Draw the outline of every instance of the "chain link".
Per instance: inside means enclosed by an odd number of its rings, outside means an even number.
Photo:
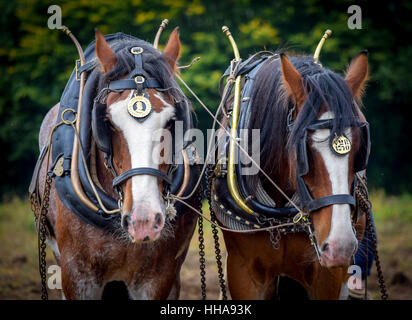
[[[378,278],[379,285],[381,293],[381,299],[383,300],[387,300],[388,296],[386,287],[379,257],[378,253],[376,237],[374,231],[373,233],[373,228],[372,221],[370,215],[370,211],[366,216],[367,229],[370,236],[370,240],[372,241],[372,247],[373,253],[375,257],[375,262]]]
[[[381,295],[381,300],[387,300],[388,296],[378,252],[377,243],[376,237],[374,232],[373,227],[371,216],[371,205],[368,194],[366,177],[364,178],[359,175],[357,175],[359,182],[355,189],[356,197],[358,202],[359,208],[365,215],[366,219],[366,238],[372,242],[372,248],[375,259],[375,263],[377,271],[378,279]],[[367,275],[365,281],[365,295],[366,297],[367,285]],[[368,251],[366,253],[366,257],[368,260]],[[366,250],[368,250],[369,244],[367,245]]]
[[[206,278],[205,253],[204,248],[205,250],[204,239],[203,219],[200,215],[198,218],[198,230],[199,248],[199,252],[200,272],[201,286],[201,290],[202,300],[206,300],[207,296],[206,283]],[[201,211],[202,209],[202,189],[200,184],[198,191],[198,210]]]
[[[198,217],[198,221],[199,247],[199,253],[200,259],[199,257],[200,267],[201,291],[202,296],[202,300],[206,300],[207,296],[206,292],[206,280],[205,259],[205,250],[204,252],[205,247],[204,242],[203,223],[203,219],[202,217]]]
[[[212,224],[212,231],[215,244],[215,255],[218,271],[218,276],[221,293],[222,300],[227,300],[227,292],[222,263],[222,259],[219,240],[218,230],[216,226],[217,221],[216,216],[212,208],[212,204],[211,191],[213,181],[214,169],[214,165],[208,165],[206,172],[206,177],[208,185],[206,192],[206,196],[208,200],[211,219],[214,224]]]
[[[281,234],[279,230],[280,229],[269,230],[270,237],[270,241],[274,250],[278,250],[280,248]]]
[[[35,216],[35,220],[37,224],[38,242],[38,248],[39,270],[40,275],[41,279],[41,300],[48,300],[48,295],[46,281],[47,283],[47,273],[46,269],[47,265],[46,260],[46,238],[48,233],[46,220],[49,206],[51,184],[52,180],[51,176],[48,173],[45,178],[45,185],[43,199],[40,207],[35,194],[32,194],[30,198],[33,212]]]

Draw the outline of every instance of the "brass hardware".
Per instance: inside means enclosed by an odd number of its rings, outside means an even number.
[[[227,172],[227,160],[226,158],[223,158],[219,159],[217,164],[216,165],[214,172],[216,176],[216,177],[220,178],[226,176]]]
[[[137,55],[142,53],[143,52],[143,48],[139,47],[132,47],[130,51],[132,54]]]
[[[346,136],[342,135],[338,137],[336,133],[335,132],[335,137],[332,141],[332,145],[333,151],[339,155],[344,155],[350,152],[351,148],[351,143],[349,139]]]
[[[252,214],[253,210],[248,207],[239,192],[236,179],[235,170],[236,141],[237,137],[237,132],[240,110],[241,88],[241,77],[240,75],[235,78],[235,86],[233,106],[232,124],[230,128],[230,137],[228,159],[227,176],[228,188],[230,193],[237,204],[247,213]],[[232,63],[240,62],[241,60],[238,48],[227,26],[223,26],[222,30],[228,38],[232,46],[234,53],[235,58]]]
[[[60,177],[62,176],[64,172],[63,165],[64,161],[64,157],[62,155],[57,161],[55,166],[53,170],[53,172],[56,176]]]
[[[152,108],[149,99],[148,99],[143,95],[145,94],[138,95],[136,92],[134,95],[128,103],[128,110],[129,114],[136,118],[141,119],[147,116],[150,112]]]
[[[66,109],[62,112],[61,116],[61,120],[64,124],[69,125],[73,125],[76,121],[77,117],[76,112],[74,109],[70,108],[67,108],[69,109]],[[68,120],[66,120],[64,116],[65,116],[66,112],[68,112],[68,111],[72,112],[74,115],[74,119],[72,121]]]
[[[160,36],[163,31],[166,27],[168,25],[169,21],[168,19],[164,19],[161,23],[161,24],[156,34],[155,39],[153,45],[153,47],[157,49],[158,48],[158,44]]]
[[[185,172],[184,173],[184,177],[182,185],[178,192],[176,196],[178,197],[182,197],[184,195],[184,191],[185,192],[190,179],[190,167],[189,160],[186,149],[182,149],[181,153],[182,153],[183,160]]]
[[[317,47],[314,54],[313,58],[315,63],[320,65],[319,60],[319,58],[320,52],[323,46],[326,39],[332,35],[332,31],[328,29],[329,30],[326,30]]]
[[[71,163],[71,169],[70,167],[71,174],[70,176],[72,184],[73,190],[80,201],[84,204],[91,210],[98,213],[99,208],[91,201],[85,193],[81,184],[78,167],[79,151],[79,141],[76,136],[74,136],[73,149]],[[69,36],[75,45],[79,55],[80,61],[80,68],[85,64],[85,58],[84,53],[81,46],[76,38],[66,26],[61,26],[63,27],[59,29]],[[86,78],[86,74],[84,71],[80,76],[80,83],[78,105],[77,112],[81,115],[82,105],[82,100],[83,94]],[[76,120],[76,124],[75,126],[78,133],[80,130],[80,117]]]
[[[81,64],[80,59],[77,59],[75,62],[75,75],[76,81],[80,82],[79,74],[78,73],[78,69],[80,65]]]
[[[142,76],[136,76],[134,79],[135,83],[137,84],[141,84],[145,82],[145,78]]]

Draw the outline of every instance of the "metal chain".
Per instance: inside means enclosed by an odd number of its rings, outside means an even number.
[[[38,249],[39,267],[39,271],[41,279],[41,300],[48,300],[48,295],[46,283],[47,282],[46,259],[46,238],[47,232],[46,225],[46,221],[49,205],[49,198],[52,180],[51,176],[47,173],[45,180],[45,186],[43,198],[40,211],[38,217]]]
[[[373,253],[375,257],[375,262],[378,278],[379,285],[381,293],[381,299],[383,300],[387,300],[388,296],[386,287],[382,270],[378,253],[376,237],[374,231],[373,233],[373,228],[372,221],[370,215],[370,211],[366,216],[367,229],[370,236],[370,240],[372,241],[372,247]]]
[[[367,238],[372,242],[372,248],[375,259],[375,263],[377,271],[378,276],[378,280],[381,293],[381,300],[387,300],[388,296],[383,274],[378,253],[376,236],[375,235],[373,228],[371,216],[371,204],[369,198],[366,181],[366,177],[362,177],[359,175],[357,175],[359,183],[356,187],[355,191],[359,206],[361,211],[365,214],[366,220],[366,234]],[[367,284],[367,275],[365,281],[365,296],[366,298]],[[366,250],[367,260],[368,258],[368,250],[369,245],[367,245]]]
[[[214,172],[213,165],[208,165],[207,172],[206,170],[206,175],[208,186],[206,191],[206,195],[209,203],[209,207],[211,219],[214,224],[212,224],[212,231],[215,244],[215,255],[218,271],[218,276],[221,293],[222,300],[227,300],[227,293],[226,286],[223,269],[222,264],[222,259],[219,240],[218,230],[216,225],[217,221],[216,216],[212,208],[211,197],[211,189],[213,180],[213,176]]]
[[[278,228],[274,230],[270,230],[269,232],[270,236],[270,241],[274,250],[278,250],[280,248],[281,234]]]
[[[201,287],[202,300],[206,300],[206,280],[205,259],[205,250],[204,252],[205,247],[204,242],[203,223],[203,219],[202,217],[198,217],[198,221],[199,247],[199,251],[200,259],[199,257],[200,267]]]
[[[217,227],[214,225],[212,225],[212,231],[215,244],[215,249],[216,261],[218,269],[218,277],[221,290],[222,298],[222,300],[227,300],[226,286],[225,282],[223,269],[222,264],[222,259],[219,240],[218,231]],[[214,213],[212,209],[210,212],[212,219],[213,222],[216,222],[216,218]]]
[[[204,240],[203,221],[203,217],[199,216],[198,219],[198,228],[199,250],[199,254],[200,270],[201,288],[202,300],[206,300],[207,296],[206,283],[206,278],[205,253],[204,248],[205,250]],[[198,200],[199,202],[198,207],[199,211],[202,211],[202,191],[201,187],[199,187],[198,196]]]

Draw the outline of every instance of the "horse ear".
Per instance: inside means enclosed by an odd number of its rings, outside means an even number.
[[[167,44],[163,53],[163,56],[170,65],[173,71],[176,72],[177,70],[176,65],[179,58],[180,57],[181,45],[179,38],[179,27],[176,27],[171,34],[168,40]]]
[[[298,108],[298,112],[301,107],[302,107],[305,100],[305,93],[302,81],[302,77],[299,73],[290,62],[284,53],[280,54],[283,78],[283,82],[290,95],[291,95]]]
[[[368,58],[367,60],[368,52],[365,50],[359,53],[352,61],[346,73],[345,81],[347,84],[353,96],[359,99],[361,98],[365,84],[368,79]]]
[[[95,50],[96,56],[98,59],[102,67],[102,71],[106,73],[107,72],[109,71],[115,66],[116,62],[116,58],[113,51],[112,50],[107,43],[102,33],[96,28],[95,30],[96,40]]]

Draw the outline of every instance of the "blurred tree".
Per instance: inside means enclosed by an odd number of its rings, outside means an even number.
[[[325,29],[333,29],[333,36],[327,42],[321,54],[321,60],[324,66],[343,73],[350,60],[362,49],[369,49],[371,77],[364,101],[364,111],[371,124],[373,149],[369,170],[370,187],[382,187],[393,193],[412,191],[412,170],[409,159],[412,131],[409,121],[411,96],[412,48],[409,38],[412,30],[412,2],[377,3],[372,1],[356,1],[362,9],[362,29],[350,30],[347,25],[348,14],[347,10],[353,1],[297,0],[260,1],[242,0],[209,1],[205,0],[161,0],[85,1],[69,0],[57,1],[35,0],[19,0],[0,3],[1,44],[0,55],[1,66],[0,89],[0,145],[3,155],[0,161],[1,194],[17,193],[25,194],[38,153],[38,132],[42,119],[49,109],[58,101],[73,68],[76,51],[70,40],[60,31],[47,29],[47,8],[54,3],[62,7],[63,23],[73,31],[85,48],[94,39],[94,28],[98,27],[103,33],[125,32],[151,42],[162,19],[170,19],[170,25],[161,38],[161,49],[174,26],[180,26],[183,49],[181,64],[188,64],[195,56],[201,56],[201,60],[188,70],[182,72],[183,77],[209,106],[214,108],[219,104],[218,81],[233,56],[230,45],[221,31],[221,25],[228,25],[238,43],[242,58],[263,49],[312,54]],[[202,129],[208,128],[211,122],[207,114],[193,101]]]

